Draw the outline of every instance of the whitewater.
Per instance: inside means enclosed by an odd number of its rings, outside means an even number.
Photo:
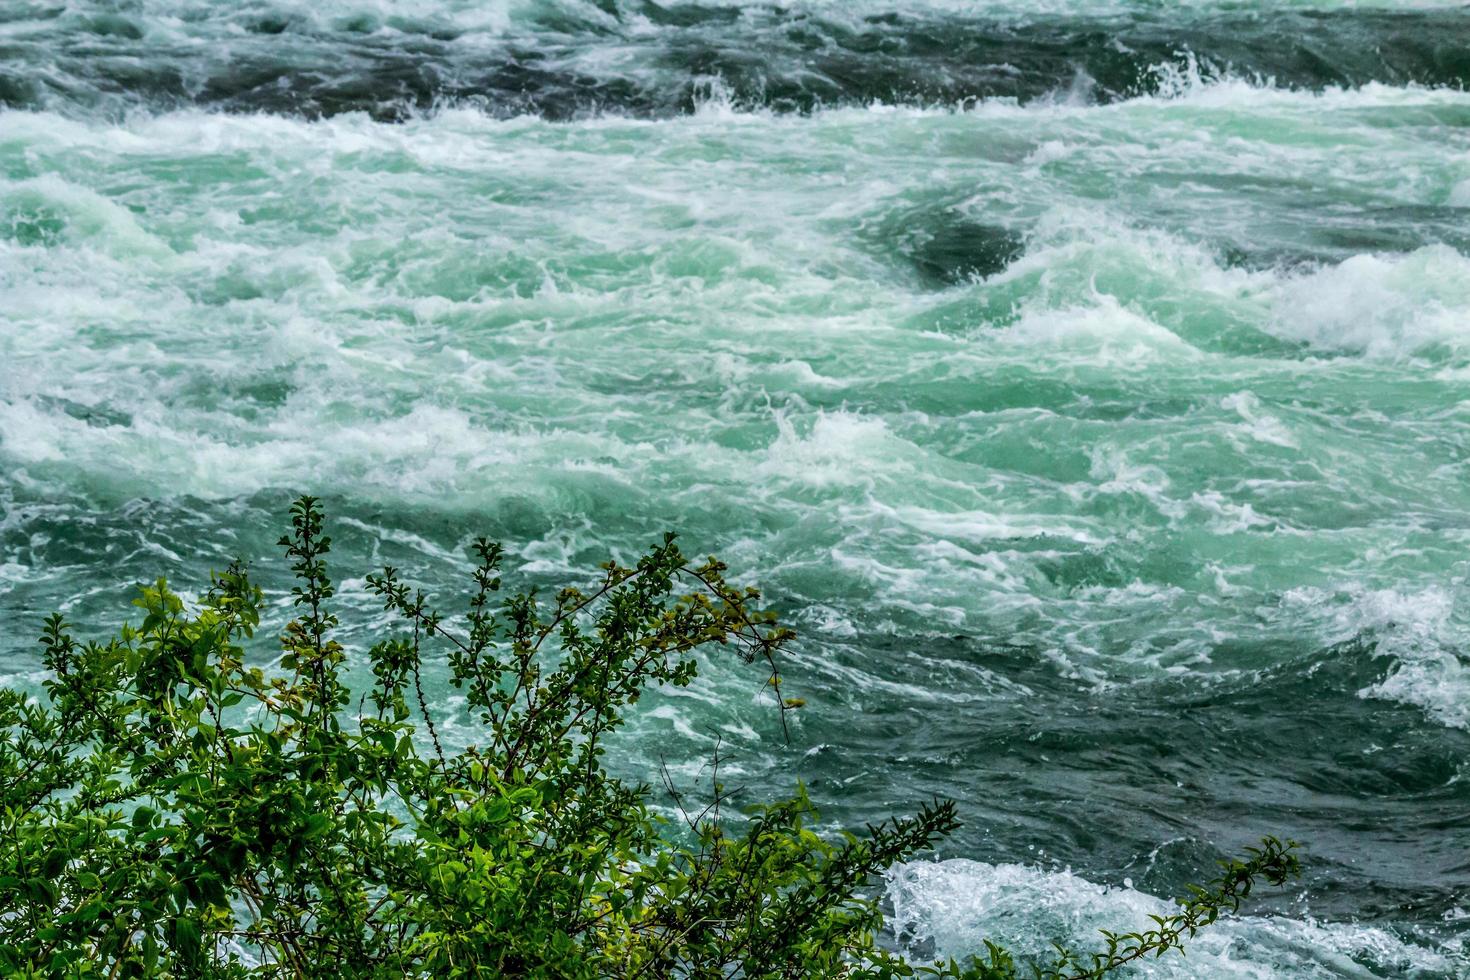
[[[360,577],[385,562],[452,601],[476,534],[505,542],[510,579],[553,586],[587,578],[607,556],[631,559],[668,529],[760,587],[801,635],[787,665],[791,740],[748,671],[711,660],[694,686],[649,700],[620,739],[614,763],[630,777],[698,779],[715,743],[752,801],[804,781],[832,823],[855,828],[938,795],[958,800],[965,827],[932,859],[895,869],[884,885],[894,941],[919,955],[973,953],[987,936],[1026,954],[1141,925],[1222,858],[1268,832],[1305,842],[1306,877],[1135,975],[1161,977],[1459,977],[1470,966],[1470,134],[1470,5],[1426,2],[786,2],[256,0],[240,4],[15,0],[0,10],[0,675],[39,690],[39,623],[56,608],[91,636],[116,628],[135,584],[163,575],[187,590],[237,555],[254,562],[283,619],[289,599],[274,545],[293,494],[325,497],[343,598],[364,613],[343,639],[354,650],[382,620]],[[450,742],[472,736],[461,703],[441,677],[428,679]]]

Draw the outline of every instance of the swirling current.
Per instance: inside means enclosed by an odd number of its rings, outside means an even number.
[[[326,498],[343,598],[363,613],[343,637],[354,651],[381,622],[360,576],[386,561],[453,604],[476,533],[504,541],[514,581],[564,585],[675,530],[689,552],[719,554],[800,631],[785,685],[805,699],[788,741],[749,671],[711,658],[695,687],[642,704],[614,757],[621,772],[696,779],[715,742],[752,800],[786,791],[799,776],[834,824],[856,827],[937,795],[957,799],[966,825],[933,859],[896,869],[885,887],[894,941],[924,955],[973,953],[988,936],[1026,953],[1140,924],[1225,855],[1269,832],[1306,842],[1306,878],[1137,973],[1157,977],[1457,977],[1470,965],[1470,5],[1440,2],[1055,0],[705,0],[245,0],[11,0],[0,5],[0,666],[9,684],[40,685],[35,634],[52,608],[96,636],[118,625],[135,584],[164,575],[186,589],[237,555],[252,561],[286,615],[275,538],[295,492]],[[455,740],[461,705],[440,676],[429,691]]]

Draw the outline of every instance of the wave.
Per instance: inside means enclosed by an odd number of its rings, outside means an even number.
[[[119,10],[107,3],[22,7],[0,24],[0,106],[116,114],[139,108],[158,111],[191,105],[219,111],[277,113],[315,118],[356,111],[392,121],[447,105],[470,105],[496,116],[538,115],[555,121],[604,114],[658,118],[694,112],[715,93],[740,108],[803,113],[822,107],[871,104],[956,105],[987,99],[1105,103],[1171,90],[1182,72],[1251,79],[1286,88],[1316,90],[1373,83],[1463,88],[1470,75],[1470,7],[1298,5],[1266,14],[1252,6],[1202,4],[1166,9],[1150,4],[1119,5],[1091,15],[1068,3],[1030,11],[1016,5],[768,4],[670,3],[647,0],[563,0],[479,7],[447,2],[410,15],[374,3],[309,4],[285,0],[222,7],[177,0]]]
[[[1045,961],[1055,941],[1084,950],[1098,947],[1102,928],[1122,932],[1153,928],[1149,916],[1169,914],[1170,903],[1133,888],[1129,878],[1119,887],[1101,886],[1068,871],[1012,864],[990,864],[964,859],[910,863],[889,874],[886,896],[893,909],[892,923],[901,939],[916,955],[961,956],[981,950],[983,938],[997,941],[1024,957]],[[1188,941],[1186,955],[1174,954],[1142,964],[1133,975],[1186,979],[1293,977],[1300,980],[1357,977],[1451,978],[1470,966],[1462,942],[1431,928],[1407,936],[1383,927],[1347,922],[1323,922],[1309,917],[1266,916],[1227,917]]]

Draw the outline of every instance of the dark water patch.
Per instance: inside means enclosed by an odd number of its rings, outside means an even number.
[[[732,6],[706,6],[678,3],[666,6],[650,0],[636,5],[636,12],[658,26],[688,28],[733,24],[741,18],[741,10]],[[610,5],[616,15],[616,5]]]
[[[248,23],[245,29],[251,33],[267,35],[276,35],[284,33],[290,27],[290,20],[284,16],[267,15],[255,21]]]
[[[473,31],[444,16],[350,17],[322,21],[295,7],[228,9],[160,27],[104,9],[35,14],[0,49],[0,102],[12,107],[110,111],[195,105],[228,111],[261,111],[319,116],[358,111],[389,120],[447,103],[471,103],[497,115],[534,114],[562,120],[603,112],[656,117],[692,111],[714,88],[740,106],[786,112],[877,102],[954,105],[981,98],[1115,100],[1168,89],[1174,82],[1167,66],[1274,81],[1280,86],[1310,89],[1378,83],[1463,87],[1470,78],[1470,9],[1403,11],[1144,13],[1135,16],[990,18],[899,12],[870,16],[797,7],[629,3],[530,7],[507,26]]]
[[[860,228],[858,237],[874,255],[887,260],[899,260],[913,272],[926,287],[942,288],[971,282],[1000,273],[1025,252],[1025,239],[1020,231],[1004,223],[974,216],[959,207],[927,205],[896,210]]]
[[[86,29],[92,33],[102,37],[118,38],[135,41],[140,40],[144,37],[144,30],[138,23],[125,17],[117,15],[105,15],[96,17],[87,22]]]
[[[240,61],[211,75],[199,89],[196,98],[206,105],[231,111],[295,114],[313,118],[349,112],[365,112],[376,119],[388,121],[401,119],[407,112],[430,105],[436,93],[447,88],[432,61],[391,55],[383,58],[364,59],[357,72],[337,73],[283,66],[269,58]]]
[[[958,665],[985,670],[1004,684],[969,708],[937,704],[923,697],[853,695],[832,705],[808,703],[806,734],[845,747],[841,758],[817,755],[803,769],[816,797],[843,815],[870,809],[880,800],[913,799],[931,793],[965,800],[958,850],[996,862],[1034,863],[1038,827],[1046,827],[1047,860],[1096,880],[1142,879],[1153,894],[1177,894],[1217,857],[1269,832],[1309,842],[1308,899],[1315,915],[1400,923],[1414,907],[1428,926],[1470,886],[1470,871],[1460,847],[1470,827],[1470,785],[1460,777],[1470,756],[1470,733],[1428,722],[1418,707],[1359,696],[1394,666],[1370,634],[1327,649],[1243,640],[1222,644],[1212,656],[1222,670],[1185,671],[1097,689],[1040,648],[956,635],[906,638],[871,636],[832,655],[871,665],[897,660],[908,685],[926,691],[983,690],[983,685],[956,686]],[[1184,842],[1184,853],[1158,861],[1157,848],[1164,841]],[[867,781],[850,782],[855,767],[869,773]],[[1276,664],[1270,667],[1232,668],[1231,664]]]
[[[132,424],[133,417],[125,411],[109,407],[105,404],[88,405],[57,396],[42,396],[36,399],[37,407],[50,411],[59,411],[92,427],[128,426]]]
[[[1215,248],[1223,265],[1254,270],[1270,269],[1303,270],[1337,264],[1353,256],[1365,253],[1406,254],[1429,246],[1443,245],[1470,255],[1470,207],[1415,205],[1326,210],[1278,201],[1271,222],[1255,224],[1248,232],[1217,241]],[[1307,241],[1303,241],[1302,229],[1308,229]]]
[[[1337,261],[1364,252],[1404,253],[1435,244],[1444,244],[1463,252],[1470,251],[1470,208],[1431,206],[1402,206],[1366,209],[1357,213],[1321,215],[1311,235],[1321,244],[1314,257],[1329,261]]]
[[[1024,241],[1018,233],[1005,227],[954,217],[922,231],[907,243],[905,250],[923,279],[933,285],[954,285],[993,275],[1002,271],[1024,252]]]
[[[1372,81],[1462,86],[1470,79],[1470,12],[1454,11],[1398,13],[1337,11],[1328,16],[1303,13],[1189,15],[999,21],[937,18],[896,13],[856,20],[797,13],[784,17],[768,15],[758,22],[759,43],[711,32],[687,32],[668,37],[662,63],[677,71],[722,77],[737,101],[785,111],[805,111],[821,105],[903,102],[953,104],[980,98],[1013,98],[1023,101],[1065,95],[1105,102],[1158,91],[1171,83],[1159,66],[1186,64],[1186,51],[1210,74],[1228,73],[1296,88],[1360,85]]]
[[[1216,245],[1216,250],[1220,263],[1225,267],[1254,271],[1275,270],[1287,273],[1304,273],[1332,263],[1335,257],[1328,249],[1304,249],[1298,245],[1243,241],[1236,239]]]

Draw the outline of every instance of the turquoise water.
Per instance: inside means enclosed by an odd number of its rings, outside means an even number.
[[[717,736],[752,800],[805,778],[831,818],[854,827],[938,794],[958,799],[966,825],[934,861],[897,870],[887,886],[899,940],[922,952],[970,952],[987,935],[1026,951],[1138,923],[1222,856],[1268,832],[1308,842],[1308,877],[1139,975],[1166,977],[1459,976],[1470,970],[1470,664],[1470,480],[1470,7],[1442,4],[1255,3],[455,3],[149,3],[12,3],[0,11],[0,522],[0,673],[37,685],[34,634],[53,607],[97,634],[120,622],[132,584],[164,573],[185,588],[239,554],[276,590],[285,585],[273,545],[293,493],[326,497],[357,644],[381,621],[360,576],[385,561],[450,597],[477,532],[504,540],[520,581],[560,585],[677,529],[690,552],[715,552],[764,590],[801,633],[787,685],[806,700],[787,744],[750,671],[714,660],[693,689],[645,705],[615,760],[631,776],[695,779]]]

